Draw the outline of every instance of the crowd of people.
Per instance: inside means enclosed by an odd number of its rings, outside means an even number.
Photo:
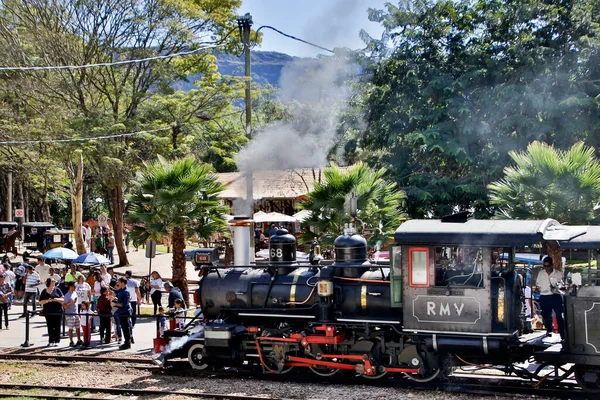
[[[92,332],[98,331],[102,345],[115,341],[120,344],[119,349],[128,349],[135,340],[133,335],[140,306],[143,300],[139,282],[132,277],[132,271],[126,271],[124,276],[118,277],[112,267],[100,266],[98,270],[91,269],[86,277],[76,264],[68,264],[63,268],[55,268],[47,264],[42,256],[38,257],[36,264],[30,264],[27,252],[23,257],[23,262],[14,266],[5,258],[0,268],[0,319],[4,315],[5,329],[9,327],[8,312],[16,299],[22,301],[23,311],[20,318],[44,315],[48,332],[48,347],[57,346],[60,341],[60,330],[63,320],[68,331],[69,346],[74,347],[80,346],[84,348],[90,346]],[[158,271],[152,271],[149,283],[150,297],[162,331],[166,324],[165,309],[162,304],[163,289],[168,295],[168,307],[175,314],[177,326],[185,324],[185,305],[182,293],[169,282],[164,282]],[[36,314],[38,302],[42,311]]]
[[[84,224],[81,229],[81,232],[85,245],[93,252],[104,255],[108,258],[111,264],[114,264],[114,252],[116,243],[114,233],[110,228],[99,226],[95,228],[95,234],[88,224]],[[127,227],[123,227],[123,240],[126,252],[129,253],[130,235],[130,231]]]
[[[258,251],[269,247],[269,240],[271,236],[275,235],[278,230],[283,229],[287,230],[289,234],[295,235],[294,223],[281,224],[275,223],[270,223],[267,228],[263,230],[257,225],[254,231],[255,246],[255,250]]]

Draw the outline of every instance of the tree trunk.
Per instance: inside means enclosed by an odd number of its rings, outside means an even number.
[[[43,221],[41,222],[52,222],[52,217],[50,214],[49,205],[47,199],[48,201],[48,180],[47,173],[44,177],[44,183],[43,190],[41,198],[41,209]]]
[[[547,251],[548,255],[552,258],[553,262],[554,265],[556,269],[562,272],[563,271],[562,264],[562,256],[563,250],[559,247],[555,241],[550,241],[548,242],[547,243]]]
[[[115,244],[119,258],[119,266],[124,266],[129,264],[123,240],[123,229],[124,223],[123,219],[124,205],[124,199],[122,185],[120,185],[108,190],[110,216],[113,223],[113,228],[115,240]]]
[[[25,222],[30,222],[30,218],[29,201],[29,191],[25,191],[24,196],[24,208]]]
[[[85,245],[82,234],[82,218],[83,196],[83,157],[81,152],[73,171],[73,176],[71,176],[71,191],[72,219],[73,229],[75,233],[75,241],[78,254],[82,254],[86,252]]]
[[[186,262],[184,251],[185,247],[185,233],[184,229],[180,227],[173,228],[172,238],[173,252],[172,277],[172,283],[182,291],[186,305],[190,306],[189,299],[189,291],[187,279]]]

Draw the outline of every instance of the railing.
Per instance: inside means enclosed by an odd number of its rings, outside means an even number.
[[[86,319],[86,326],[90,326],[96,318],[104,316],[109,316],[111,320],[110,331],[111,338],[114,332],[115,324],[114,318],[117,318],[121,315],[112,313],[108,314],[93,313],[95,314],[67,313],[63,311],[60,313],[46,313],[38,309],[37,311],[29,310],[23,311],[25,322],[25,337],[21,347],[30,347],[34,345],[30,340],[31,317],[35,315],[46,316],[60,316],[62,329],[61,338],[67,337],[66,316],[78,316]],[[136,313],[126,314],[122,315],[131,318],[135,318],[136,322],[143,321],[154,320],[156,327],[156,338],[161,338],[161,319],[165,317],[165,330],[175,329],[175,322],[178,317],[173,309],[171,309],[163,315],[159,314],[151,315],[140,314],[141,308],[138,303]],[[195,311],[198,309],[188,308],[182,310],[185,316],[185,327],[198,319],[197,314],[191,317],[186,315],[190,311]],[[130,320],[130,328],[134,328],[132,326]]]

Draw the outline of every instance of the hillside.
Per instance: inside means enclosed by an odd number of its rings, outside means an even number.
[[[277,52],[273,52],[253,51],[251,55],[251,71],[253,80],[261,85],[268,84],[276,86],[278,85],[282,68],[297,58],[286,54]],[[244,76],[244,57],[231,54],[221,53],[217,53],[217,61],[219,72],[223,75]],[[177,90],[189,90],[193,87],[193,83],[197,76],[188,76],[188,82],[179,81],[174,85]]]

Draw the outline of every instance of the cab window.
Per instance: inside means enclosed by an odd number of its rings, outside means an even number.
[[[409,285],[412,287],[429,287],[429,249],[427,248],[413,247],[409,249],[408,259],[409,257]]]
[[[482,288],[484,279],[483,273],[484,255],[485,248],[475,247],[435,247],[435,286],[454,286],[476,288]]]

